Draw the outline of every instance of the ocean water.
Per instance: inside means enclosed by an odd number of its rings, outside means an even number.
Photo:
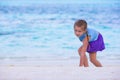
[[[101,32],[104,38],[106,48],[103,52],[98,52],[98,58],[101,59],[119,60],[120,58],[120,33],[119,35],[120,29],[120,3],[99,4],[95,3],[87,4],[88,3],[81,4],[77,3],[59,4],[47,4],[43,3],[45,4],[35,5],[23,5],[19,6],[9,5],[0,5],[0,58],[1,60],[8,59],[37,59],[78,59],[79,57],[77,51],[77,50],[82,44],[79,40],[74,34],[73,27],[75,20],[80,19],[84,19],[88,22],[88,26]]]

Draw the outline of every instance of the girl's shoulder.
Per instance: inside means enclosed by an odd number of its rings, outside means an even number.
[[[87,28],[87,31],[91,31],[98,32],[98,31],[92,28]]]
[[[90,40],[88,41],[93,41],[97,39],[99,34],[99,32],[94,29],[91,28],[87,28],[88,35],[90,36]]]
[[[88,35],[89,34],[97,34],[100,33],[96,30],[91,28],[87,28]]]

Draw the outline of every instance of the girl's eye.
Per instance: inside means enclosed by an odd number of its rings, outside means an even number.
[[[82,31],[76,30],[74,31],[76,32],[80,32]]]
[[[77,32],[77,30],[74,31]]]

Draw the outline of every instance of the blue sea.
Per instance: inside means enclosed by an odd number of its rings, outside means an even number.
[[[7,3],[7,0],[0,2],[0,60],[11,59],[18,59],[23,60],[28,59],[50,59],[48,60],[55,59],[78,59],[79,57],[77,50],[82,44],[79,40],[74,34],[73,28],[74,22],[78,19],[85,19],[88,23],[88,27],[95,29],[100,32],[101,32],[104,38],[106,48],[103,52],[98,52],[98,58],[100,59],[115,60],[119,60],[120,58],[120,1],[112,0],[109,2],[105,1],[105,3],[94,3],[94,1],[90,3],[83,2],[83,3],[66,2],[56,3],[53,2],[45,3],[44,2],[35,4],[36,3],[32,4],[30,3],[25,5],[19,4],[15,4],[11,2]]]

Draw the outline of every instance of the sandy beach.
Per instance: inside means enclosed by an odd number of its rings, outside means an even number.
[[[89,65],[91,66],[86,68],[82,67],[78,67],[76,60],[65,60],[59,61],[61,60],[58,60],[54,61],[21,61],[2,61],[0,65],[0,80],[119,80],[120,78],[119,73],[120,75],[120,66],[119,61],[115,62],[116,61],[102,61],[104,66],[104,67],[99,68],[95,67],[91,64]]]

